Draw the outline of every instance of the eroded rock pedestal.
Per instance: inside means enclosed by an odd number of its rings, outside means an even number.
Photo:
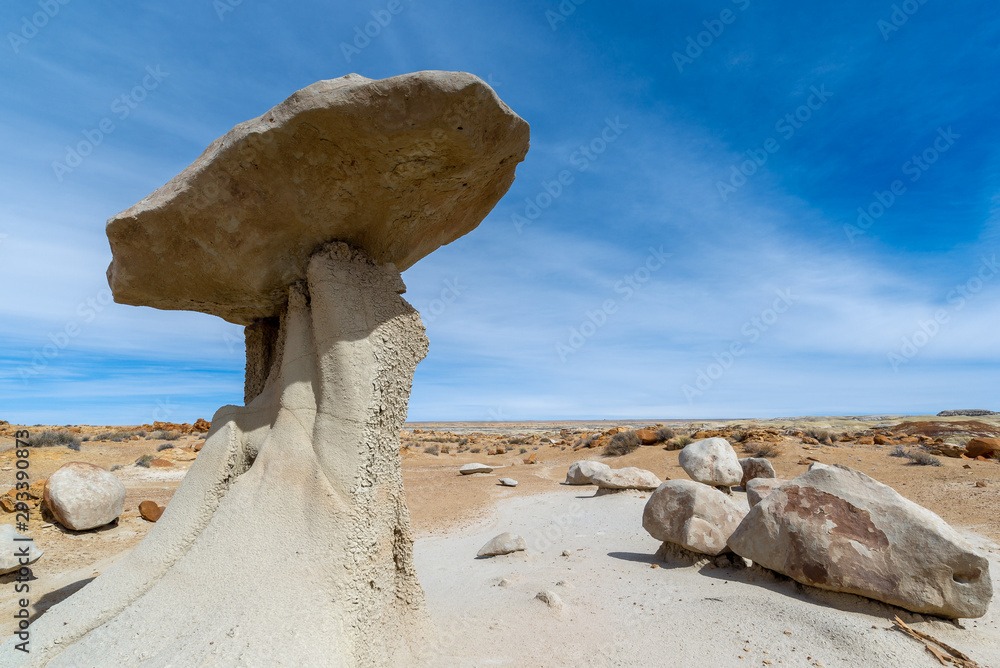
[[[414,369],[428,349],[419,315],[399,296],[404,284],[392,267],[377,267],[366,255],[343,244],[332,244],[309,259],[307,282],[292,287],[272,353],[273,362],[262,390],[246,407],[227,406],[216,413],[206,444],[161,519],[137,548],[76,595],[50,610],[32,626],[32,652],[25,666],[217,665],[284,666],[410,665],[408,644],[421,633],[422,593],[414,572],[409,519],[403,496],[397,434],[403,425]]]
[[[217,411],[204,447],[149,537],[113,567],[30,625],[31,654],[16,653],[11,640],[0,649],[0,657],[29,666],[410,666],[425,621],[422,592],[416,579],[398,448],[415,366],[428,350],[420,316],[399,296],[405,289],[398,271],[475,228],[508,189],[528,148],[528,126],[477,76],[432,70],[375,81],[354,75],[310,85],[259,117],[236,126],[170,182],[107,223],[113,259],[107,275],[117,303],[205,312],[246,327],[247,360],[244,407],[228,406]]]

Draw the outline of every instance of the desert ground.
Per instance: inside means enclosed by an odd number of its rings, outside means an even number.
[[[890,486],[909,499],[932,510],[965,535],[991,562],[995,591],[1000,578],[1000,462],[953,456],[971,436],[1000,437],[1000,417],[861,416],[857,417],[807,417],[767,420],[474,423],[409,423],[400,436],[404,483],[416,542],[415,559],[433,630],[421,658],[430,666],[771,666],[941,666],[923,645],[894,628],[893,616],[965,653],[976,666],[1000,666],[1000,595],[983,618],[953,622],[920,615],[851,595],[819,591],[757,567],[726,567],[679,550],[658,554],[659,542],[642,530],[641,515],[648,493],[631,491],[595,496],[596,487],[563,485],[570,464],[581,459],[600,460],[615,468],[634,466],[652,471],[663,480],[687,477],[677,460],[684,438],[727,437],[741,456],[768,456],[780,478],[794,478],[815,461],[850,466]],[[93,426],[0,425],[0,492],[14,486],[14,431],[69,433],[72,446],[31,447],[31,481],[42,480],[67,461],[87,461],[114,470],[128,490],[124,512],[117,522],[94,531],[68,531],[35,507],[26,532],[45,553],[33,566],[32,612],[35,617],[84,586],[142,540],[153,524],[140,516],[137,505],[147,499],[166,506],[196,456],[205,434],[189,425]],[[655,442],[623,455],[605,454],[613,434],[634,429],[661,430]],[[523,536],[527,550],[489,559],[476,558],[477,549],[503,530]],[[0,631],[9,636],[17,599],[13,575],[0,576]],[[458,467],[475,461],[494,467],[493,473],[461,476]],[[540,591],[555,592],[557,600],[547,604],[535,597]],[[501,476],[518,480],[518,487],[500,486]],[[3,512],[2,522],[14,524],[14,514]]]

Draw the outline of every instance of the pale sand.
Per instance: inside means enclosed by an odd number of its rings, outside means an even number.
[[[653,556],[660,544],[640,527],[645,497],[633,491],[593,498],[595,487],[565,487],[557,492],[498,500],[488,520],[443,535],[420,538],[415,545],[416,564],[432,619],[440,635],[424,658],[428,666],[660,666],[667,667],[720,666],[932,667],[939,664],[919,643],[890,628],[893,615],[969,655],[982,666],[1000,666],[1000,595],[996,596],[988,614],[979,620],[961,620],[962,629],[949,622],[918,615],[855,596],[825,592],[767,574],[759,569],[717,569],[675,557],[664,563]],[[476,559],[478,548],[504,530],[521,534],[527,542],[527,553]],[[1000,582],[1000,546],[967,533],[990,558],[995,590]],[[556,592],[566,605],[560,612],[533,598],[542,589]]]

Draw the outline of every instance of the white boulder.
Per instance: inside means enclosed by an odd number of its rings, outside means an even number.
[[[87,530],[103,526],[115,520],[123,512],[126,493],[125,485],[110,472],[99,466],[84,462],[70,462],[57,469],[47,480],[43,495],[46,505],[60,524],[72,530]]]
[[[0,574],[6,574],[16,571],[20,568],[36,561],[43,555],[43,551],[36,546],[33,540],[17,532],[14,526],[8,524],[0,525]]]
[[[627,489],[650,490],[656,489],[662,482],[657,476],[650,471],[634,467],[626,467],[628,468],[600,470],[591,476],[592,483],[603,489]]]
[[[487,465],[479,463],[469,463],[461,466],[459,470],[462,475],[469,475],[479,473],[489,473],[493,471],[493,468]]]
[[[598,472],[610,470],[609,466],[600,462],[592,461],[582,460],[573,463],[570,467],[566,477],[566,484],[573,485],[585,485],[594,484],[591,477]]]
[[[496,536],[480,549],[477,555],[478,557],[495,556],[509,554],[518,551],[522,551],[526,550],[526,544],[524,540],[521,536],[507,532]]]
[[[716,437],[696,441],[685,446],[681,451],[679,457],[679,464],[693,480],[713,486],[730,487],[738,485],[743,478],[743,471],[736,453],[726,439]]]

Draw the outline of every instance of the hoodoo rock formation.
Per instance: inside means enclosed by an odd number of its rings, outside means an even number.
[[[107,275],[117,303],[206,312],[247,327],[246,406],[224,406],[213,417],[204,447],[163,514],[140,545],[79,592],[49,610],[31,625],[31,653],[18,658],[24,666],[161,666],[165,665],[332,666],[412,665],[412,644],[424,631],[423,595],[413,567],[410,522],[403,494],[398,435],[404,421],[413,374],[428,345],[419,315],[400,295],[406,289],[398,272],[475,228],[509,188],[528,147],[528,127],[482,80],[465,73],[421,72],[377,81],[353,75],[308,86],[261,116],[236,126],[169,183],[107,223],[113,258]],[[0,651],[6,658],[19,656],[9,641]]]

